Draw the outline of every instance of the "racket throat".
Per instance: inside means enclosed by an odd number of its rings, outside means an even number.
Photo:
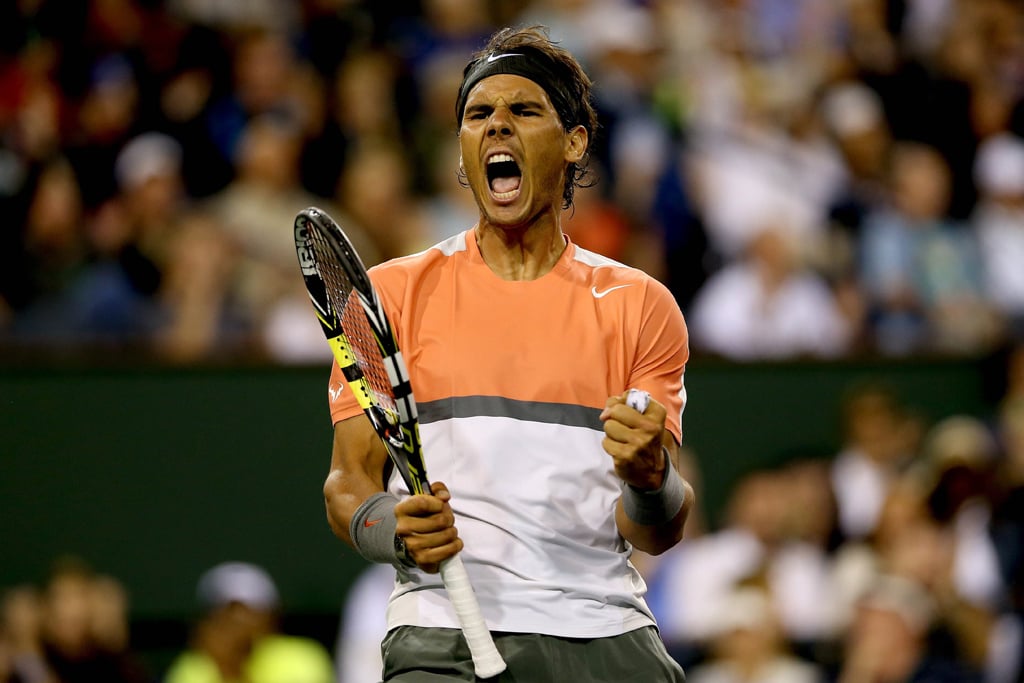
[[[393,447],[404,450],[406,447],[406,442],[399,427],[388,419],[386,412],[378,406],[372,406],[369,410],[369,415],[376,431]]]

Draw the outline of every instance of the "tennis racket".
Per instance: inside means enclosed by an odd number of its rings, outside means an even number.
[[[386,448],[395,467],[412,494],[430,493],[419,432],[417,410],[407,369],[392,328],[366,270],[352,243],[333,219],[319,208],[311,207],[299,212],[294,223],[295,245],[302,274],[317,317],[344,377]],[[456,555],[440,563],[440,573],[472,655],[476,676],[483,678],[493,677],[507,668],[489,633],[460,555]]]

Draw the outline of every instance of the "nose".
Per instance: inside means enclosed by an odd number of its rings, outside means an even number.
[[[492,114],[489,120],[486,133],[488,137],[504,137],[512,134],[512,129],[509,121],[507,109],[499,106]]]

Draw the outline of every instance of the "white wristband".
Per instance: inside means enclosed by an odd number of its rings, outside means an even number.
[[[663,446],[662,448],[666,463],[662,485],[658,489],[647,491],[641,490],[623,482],[621,495],[624,511],[630,520],[644,526],[657,526],[674,519],[681,509],[685,501],[685,487],[681,477],[676,475],[668,449]]]

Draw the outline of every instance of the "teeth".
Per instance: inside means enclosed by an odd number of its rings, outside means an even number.
[[[510,162],[515,161],[511,155],[504,153],[499,153],[489,158],[487,164],[505,162]]]
[[[511,191],[502,193],[494,193],[494,197],[499,200],[504,200],[513,198],[517,194],[519,189]]]

